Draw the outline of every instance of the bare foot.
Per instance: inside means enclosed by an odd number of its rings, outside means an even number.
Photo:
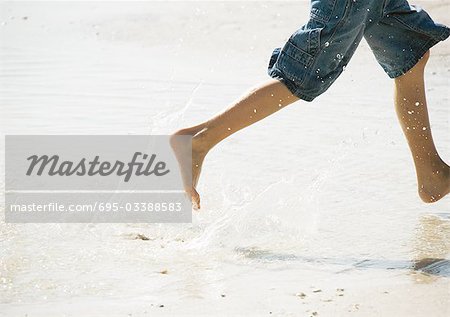
[[[200,197],[196,189],[200,174],[203,161],[208,151],[202,144],[199,133],[204,127],[196,127],[183,129],[176,132],[171,136],[170,143],[179,163],[180,168],[184,184],[184,188],[187,194],[191,199],[194,209],[200,209]],[[181,135],[192,135],[192,150],[189,154],[189,147],[177,138],[175,137]],[[189,167],[189,161],[185,161],[188,156],[192,155],[191,165]],[[188,176],[191,171],[192,178]]]
[[[450,167],[446,163],[442,162],[442,165],[437,168],[432,172],[425,176],[419,177],[418,188],[419,195],[422,200],[427,203],[432,203],[437,201],[441,199],[445,196],[450,193]]]

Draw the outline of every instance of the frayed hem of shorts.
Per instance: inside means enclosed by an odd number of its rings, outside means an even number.
[[[271,71],[273,72],[269,72],[269,76],[279,81],[285,85],[289,90],[292,94],[304,101],[309,102],[313,101],[316,97],[312,97],[301,92],[299,88],[288,79],[284,77],[276,71]]]

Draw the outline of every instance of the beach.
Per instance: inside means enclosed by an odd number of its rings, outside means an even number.
[[[17,224],[4,222],[5,160],[0,160],[1,217],[0,226],[0,316],[375,316],[442,317],[450,315],[450,197],[429,205],[420,201],[413,162],[396,116],[393,101],[393,81],[387,77],[363,39],[344,73],[326,93],[311,103],[300,101],[222,142],[206,157],[198,189],[202,199],[202,210],[193,212],[192,224]],[[65,135],[167,135],[210,118],[257,85],[269,79],[267,67],[272,50],[281,46],[308,18],[309,1],[237,1],[47,2],[19,2],[0,2],[0,101],[1,157],[5,156],[4,135],[60,134]],[[443,160],[450,162],[449,106],[450,62],[450,41],[444,41],[433,48],[426,70],[427,101],[434,141]],[[450,26],[450,4],[447,0],[416,1],[437,21]]]

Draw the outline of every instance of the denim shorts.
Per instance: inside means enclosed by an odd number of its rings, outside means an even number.
[[[311,101],[327,90],[339,76],[345,68],[363,37],[367,41],[377,60],[389,77],[394,78],[404,74],[413,67],[430,48],[450,35],[450,29],[442,24],[435,23],[429,15],[420,7],[411,5],[405,0],[311,0],[310,17],[307,23],[294,33],[283,47],[274,50],[270,59],[268,70],[270,76],[279,80],[286,85],[291,92],[302,100]]]

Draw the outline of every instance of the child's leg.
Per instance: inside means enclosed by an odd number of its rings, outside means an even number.
[[[181,169],[192,168],[192,184],[185,184],[187,193],[191,196],[195,208],[200,208],[200,198],[195,188],[199,179],[202,164],[207,152],[218,143],[232,134],[266,117],[299,99],[290,92],[283,83],[277,80],[271,80],[254,90],[253,90],[235,103],[223,112],[209,120],[196,126],[177,131],[174,135],[192,135],[192,167],[183,166],[183,162],[180,162]],[[183,151],[182,146],[171,142],[176,154]],[[177,155],[180,159],[183,155]]]
[[[419,195],[424,202],[434,202],[440,199],[450,192],[450,178],[449,174],[450,168],[439,156],[433,141],[429,121],[426,100],[424,82],[424,69],[430,53],[428,51],[421,60],[409,71],[405,74],[395,79],[395,101],[396,111],[402,128],[405,135],[414,160],[418,182]]]

